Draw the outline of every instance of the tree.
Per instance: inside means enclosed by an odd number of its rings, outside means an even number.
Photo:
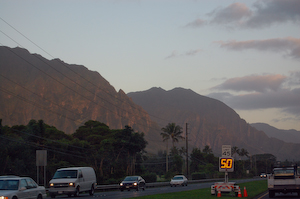
[[[212,153],[212,149],[207,145],[206,145],[203,150],[202,152],[206,154],[211,154]]]
[[[236,159],[236,154],[239,154],[239,150],[237,146],[233,146],[235,147],[232,147],[231,151],[231,155],[235,157],[233,158]]]
[[[173,147],[175,147],[175,142],[179,142],[179,139],[183,139],[182,140],[185,138],[181,135],[183,133],[182,128],[183,127],[179,127],[181,126],[174,124],[176,123],[169,123],[166,127],[162,128],[163,133],[160,134],[163,136],[164,140],[167,139],[167,140],[171,138]]]
[[[174,149],[174,143],[179,141],[179,139],[184,139],[184,137],[180,135],[184,132],[181,131],[182,127],[179,126],[174,123],[169,123],[167,126],[162,128],[161,130],[163,131],[160,135],[162,136],[163,140],[163,142],[167,142],[166,147],[166,172],[168,172],[168,141],[171,137],[172,140],[172,144]]]

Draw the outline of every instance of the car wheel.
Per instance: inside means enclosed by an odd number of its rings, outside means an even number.
[[[68,194],[68,197],[71,197],[72,195],[73,194]]]
[[[51,199],[52,198],[55,198],[55,194],[50,194]]]
[[[89,195],[92,196],[94,195],[94,186],[92,184],[91,189],[89,192]]]
[[[40,193],[37,197],[37,199],[43,199],[42,195]]]
[[[74,192],[74,197],[78,197],[79,195],[79,187],[77,187],[76,190],[75,194]]]

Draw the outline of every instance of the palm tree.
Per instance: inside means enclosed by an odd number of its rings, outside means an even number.
[[[181,131],[182,127],[181,128],[178,124],[177,127],[175,123],[169,123],[167,126],[162,128],[161,130],[164,131],[160,134],[164,140],[162,141],[167,143],[166,148],[166,170],[168,173],[168,141],[171,137],[172,141],[173,149],[174,147],[174,143],[179,141],[179,139],[184,139],[184,137],[180,135],[184,132]]]
[[[233,146],[235,147],[232,147],[231,152],[232,157],[234,155],[234,159],[236,159],[236,155],[235,154],[239,154],[240,152],[237,146]]]
[[[161,134],[163,138],[163,142],[165,140],[167,140],[171,138],[173,147],[174,147],[175,143],[175,142],[179,142],[179,139],[184,139],[184,138],[181,134],[183,133],[182,128],[183,127],[179,127],[181,126],[174,124],[176,123],[169,123],[167,126],[161,129],[164,132],[162,133]]]
[[[207,154],[211,154],[212,152],[212,150],[207,144],[202,151],[203,153]]]

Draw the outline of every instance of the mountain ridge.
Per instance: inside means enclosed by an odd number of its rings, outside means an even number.
[[[161,88],[152,88],[146,91],[133,92],[126,94],[121,88],[117,93],[112,85],[97,72],[88,70],[85,66],[65,63],[59,59],[48,60],[37,54],[30,54],[28,50],[20,48],[12,48],[0,46],[0,68],[1,74],[0,83],[1,87],[0,98],[0,117],[3,125],[25,125],[32,119],[41,120],[68,134],[74,133],[77,128],[89,120],[95,120],[106,124],[112,129],[122,129],[125,125],[129,125],[136,131],[145,133],[145,138],[149,144],[145,150],[156,154],[158,150],[164,150],[165,146],[160,135],[161,129],[169,123],[174,122],[183,127],[188,123],[189,141],[189,150],[193,147],[202,148],[206,145],[210,146],[215,154],[220,154],[222,145],[230,145],[247,149],[251,154],[270,153],[282,160],[300,158],[299,144],[289,144],[275,138],[270,138],[263,132],[251,126],[244,120],[231,108],[219,100],[200,95],[189,89],[175,88],[167,92]],[[178,146],[184,146],[185,142],[181,142]]]
[[[2,92],[0,92],[0,115],[3,125],[25,125],[32,119],[43,119],[45,123],[52,125],[68,134],[74,133],[77,128],[89,120],[96,120],[105,123],[112,129],[122,129],[127,125],[140,132],[144,132],[147,139],[161,140],[158,133],[159,129],[150,119],[149,115],[139,106],[133,103],[121,88],[118,93],[98,72],[90,71],[85,67],[81,65],[67,64],[59,59],[48,60],[37,54],[30,54],[28,50],[20,48],[12,48],[0,46],[0,66],[1,74],[0,83]]]
[[[159,115],[160,118],[167,118],[170,120],[183,127],[188,123],[190,133],[189,137],[191,140],[189,144],[190,145],[202,148],[206,145],[210,146],[216,154],[221,153],[221,146],[229,144],[241,148],[247,149],[250,154],[269,153],[276,155],[279,159],[284,160],[287,158],[297,157],[296,154],[300,155],[297,149],[300,145],[296,144],[289,145],[281,140],[274,138],[270,138],[262,131],[260,131],[250,125],[244,120],[231,108],[222,102],[205,96],[200,95],[189,89],[177,88],[167,91],[160,88],[152,88],[146,91],[132,92],[127,94],[134,102],[142,107],[148,112],[150,116],[154,115]],[[156,117],[150,117],[156,122],[161,125]]]
[[[270,137],[276,138],[282,140],[286,142],[296,143],[300,143],[300,131],[294,130],[296,129],[291,129],[287,130],[281,129],[276,128],[268,124],[264,123],[251,123],[250,125],[254,127],[258,130],[263,131]]]

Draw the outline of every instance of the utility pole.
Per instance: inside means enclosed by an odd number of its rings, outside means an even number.
[[[188,178],[189,173],[188,170],[188,123],[186,123],[186,177]]]

